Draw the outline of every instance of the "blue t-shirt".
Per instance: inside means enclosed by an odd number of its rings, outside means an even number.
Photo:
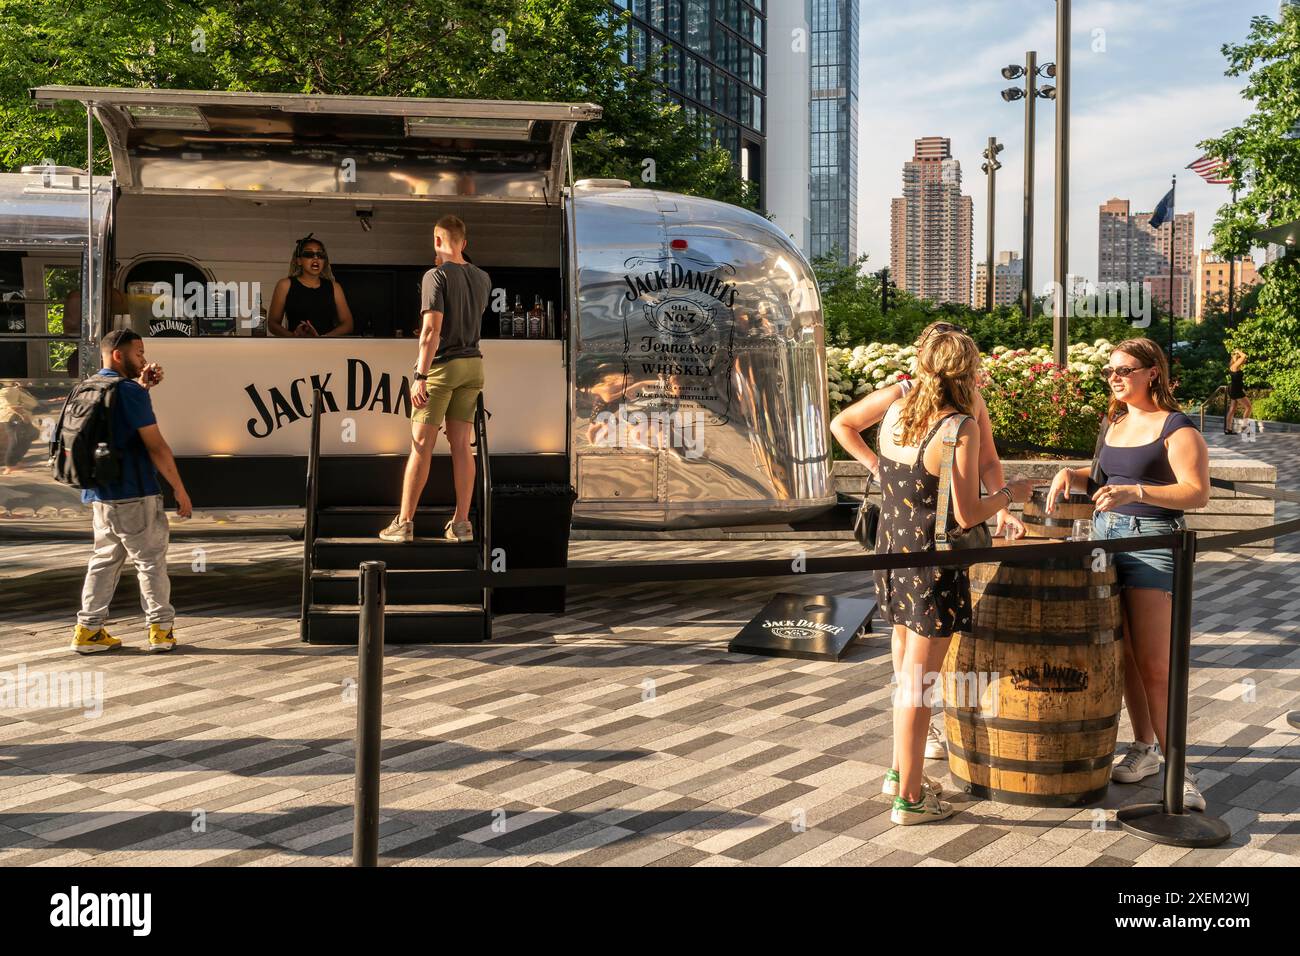
[[[144,497],[160,494],[156,471],[146,448],[139,434],[140,429],[157,423],[148,391],[134,381],[124,379],[118,387],[113,409],[113,444],[121,453],[121,477],[117,481],[82,491],[82,503]],[[112,369],[100,369],[98,375],[119,377]]]

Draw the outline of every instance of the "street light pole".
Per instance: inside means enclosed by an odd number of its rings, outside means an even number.
[[[994,307],[994,294],[995,286],[994,275],[995,233],[996,171],[1002,167],[996,156],[1005,148],[997,142],[995,137],[990,137],[984,155],[985,161],[982,167],[988,178],[988,184],[986,244],[986,274],[985,279],[986,311],[991,314]]]
[[[1026,321],[1033,318],[1033,248],[1034,170],[1036,123],[1036,98],[1056,99],[1056,89],[1048,84],[1040,90],[1037,85],[1038,76],[1056,77],[1056,66],[1050,63],[1039,69],[1036,51],[1028,51],[1024,67],[1013,64],[1001,70],[1003,78],[1009,80],[1025,78],[1024,90],[1015,87],[1004,89],[1001,95],[1008,102],[1025,99],[1025,166],[1023,263],[1022,310]]]
[[[1059,369],[1066,366],[1068,347],[1067,282],[1069,250],[1069,93],[1071,54],[1071,0],[1057,0],[1057,26],[1055,91],[1056,111],[1055,140],[1055,217],[1053,339],[1054,362]]]
[[[1037,51],[1026,52],[1025,79],[1026,83],[1025,94],[1026,105],[1025,116],[1025,177],[1024,182],[1023,268],[1022,311],[1027,322],[1033,319],[1033,260],[1034,202],[1037,76]]]

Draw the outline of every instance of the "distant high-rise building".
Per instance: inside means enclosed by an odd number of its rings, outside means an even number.
[[[1177,213],[1174,222],[1167,222],[1157,229],[1150,226],[1152,211],[1131,213],[1129,200],[1111,199],[1099,208],[1099,243],[1098,280],[1100,284],[1150,281],[1153,285],[1153,296],[1164,308],[1168,308],[1170,247],[1171,241],[1175,242],[1174,263],[1176,314],[1183,318],[1191,317],[1194,257],[1195,213]],[[1155,288],[1162,280],[1164,288]]]
[[[1203,249],[1198,255],[1196,273],[1196,288],[1195,317],[1198,322],[1203,320],[1207,307],[1215,299],[1221,307],[1226,309],[1229,285],[1229,263],[1227,259]],[[1232,271],[1236,304],[1240,305],[1241,297],[1245,290],[1261,281],[1253,259],[1248,256],[1237,259]]]
[[[962,194],[960,162],[951,156],[951,140],[941,137],[925,137],[915,141],[914,157],[903,166],[903,196],[893,200],[891,206],[891,272],[896,283],[917,297],[937,303],[950,302],[969,306],[971,302],[971,270],[973,227],[973,204],[970,197]]]
[[[1013,305],[1018,302],[1023,285],[1024,265],[1019,253],[1012,251],[1002,251],[997,254],[994,263],[994,306]],[[980,262],[976,264],[974,294],[974,305],[977,310],[986,309],[986,278],[987,268],[985,262]]]
[[[811,111],[810,107],[811,53],[808,47],[809,24],[804,2],[769,4],[768,21],[769,36],[775,39],[768,51],[768,76],[767,211],[807,257],[812,258],[811,191]],[[793,41],[800,30],[806,42],[799,46]]]
[[[811,139],[811,249],[814,256],[826,255],[838,248],[841,262],[848,263],[857,257],[857,183],[859,4],[856,0],[806,0],[811,37],[810,135]],[[767,6],[796,5],[799,0],[782,0]],[[787,36],[779,42],[790,43]]]
[[[630,12],[625,60],[641,68],[656,60],[662,61],[656,76],[689,118],[702,117],[718,142],[730,151],[740,176],[756,183],[762,205],[765,201],[764,75],[765,19],[764,4],[735,0],[612,0],[611,7]]]

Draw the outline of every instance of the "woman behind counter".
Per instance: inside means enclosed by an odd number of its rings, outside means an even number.
[[[336,337],[352,334],[353,319],[341,286],[334,279],[324,245],[310,234],[297,242],[290,265],[289,275],[278,282],[273,293],[267,324],[270,335],[284,337]]]

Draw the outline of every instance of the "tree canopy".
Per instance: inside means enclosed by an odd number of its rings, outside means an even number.
[[[580,126],[574,141],[575,173],[581,177],[606,177],[753,206],[758,198],[735,170],[729,152],[708,140],[702,125],[690,121],[655,78],[654,63],[643,69],[625,62],[627,16],[603,0],[322,0],[305,6],[279,0],[0,0],[0,159],[7,170],[48,160],[73,166],[85,163],[84,117],[73,110],[40,110],[27,98],[28,87],[56,84],[214,90],[597,102],[606,110],[603,121]]]

